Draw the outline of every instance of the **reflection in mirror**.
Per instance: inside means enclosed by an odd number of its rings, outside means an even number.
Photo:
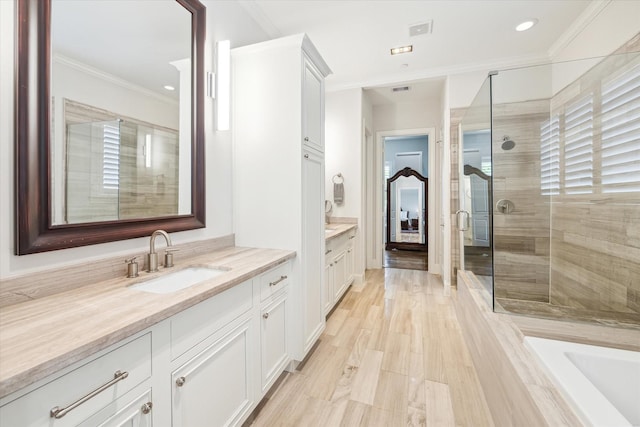
[[[387,235],[386,250],[396,249],[427,251],[427,186],[428,180],[410,167],[406,167],[387,180]]]
[[[52,60],[51,84],[52,126],[51,157],[52,225],[157,217],[191,213],[191,157],[190,100],[191,78],[191,13],[174,0],[147,1],[53,0],[51,11],[51,38]],[[117,31],[113,31],[113,22],[118,22]]]
[[[15,143],[16,254],[21,255],[147,236],[159,228],[171,232],[205,227],[204,86],[204,47],[206,27],[206,7],[198,0],[113,1],[109,0],[17,0],[17,53],[15,110],[16,114]]]

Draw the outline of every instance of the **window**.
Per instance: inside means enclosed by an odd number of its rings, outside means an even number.
[[[583,194],[592,192],[593,180],[593,149],[592,145],[593,135],[593,95],[591,94],[567,108],[565,115],[564,176],[565,193],[570,194]]]
[[[113,189],[118,190],[119,186],[119,165],[120,143],[120,137],[119,126],[116,124],[103,124],[103,185],[104,189]]]
[[[640,191],[640,63],[635,66],[607,82],[603,82],[602,89],[602,152],[601,156],[602,166],[602,193],[627,192],[635,192]]]
[[[548,120],[542,123],[541,128],[541,195],[558,195],[560,188],[560,150],[559,146],[560,140],[560,124],[559,115],[555,115]]]

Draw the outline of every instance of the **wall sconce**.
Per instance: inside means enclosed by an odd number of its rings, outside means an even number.
[[[230,129],[230,70],[231,65],[230,50],[230,41],[226,40],[217,42],[217,47],[216,52],[217,56],[216,71],[215,75],[217,80],[216,95],[217,130],[225,131]]]
[[[151,135],[146,133],[145,138],[144,150],[145,160],[145,167],[150,169],[151,165]]]

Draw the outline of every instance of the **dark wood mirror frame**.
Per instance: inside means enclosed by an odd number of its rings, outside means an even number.
[[[387,180],[387,197],[386,240],[385,249],[388,250],[395,249],[419,251],[428,251],[428,178],[426,178],[416,171],[406,166],[404,169],[400,170]],[[415,177],[424,184],[423,210],[425,242],[423,243],[397,242],[391,242],[391,184],[402,176],[407,177],[413,176]]]
[[[50,90],[51,46],[50,41],[51,19],[51,0],[19,0],[17,14],[17,65],[15,99],[15,249],[16,255],[22,255],[147,236],[159,228],[171,232],[201,228],[205,227],[204,71],[204,48],[206,21],[206,8],[197,0],[177,0],[192,16],[192,160],[192,191],[191,214],[153,218],[98,222],[68,225],[51,225],[50,158],[50,110],[49,106]]]

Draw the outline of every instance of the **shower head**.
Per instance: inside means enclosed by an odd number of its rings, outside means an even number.
[[[501,146],[502,149],[506,151],[513,149],[515,146],[516,145],[514,141],[509,138],[508,136],[504,136],[503,138],[503,142]]]

